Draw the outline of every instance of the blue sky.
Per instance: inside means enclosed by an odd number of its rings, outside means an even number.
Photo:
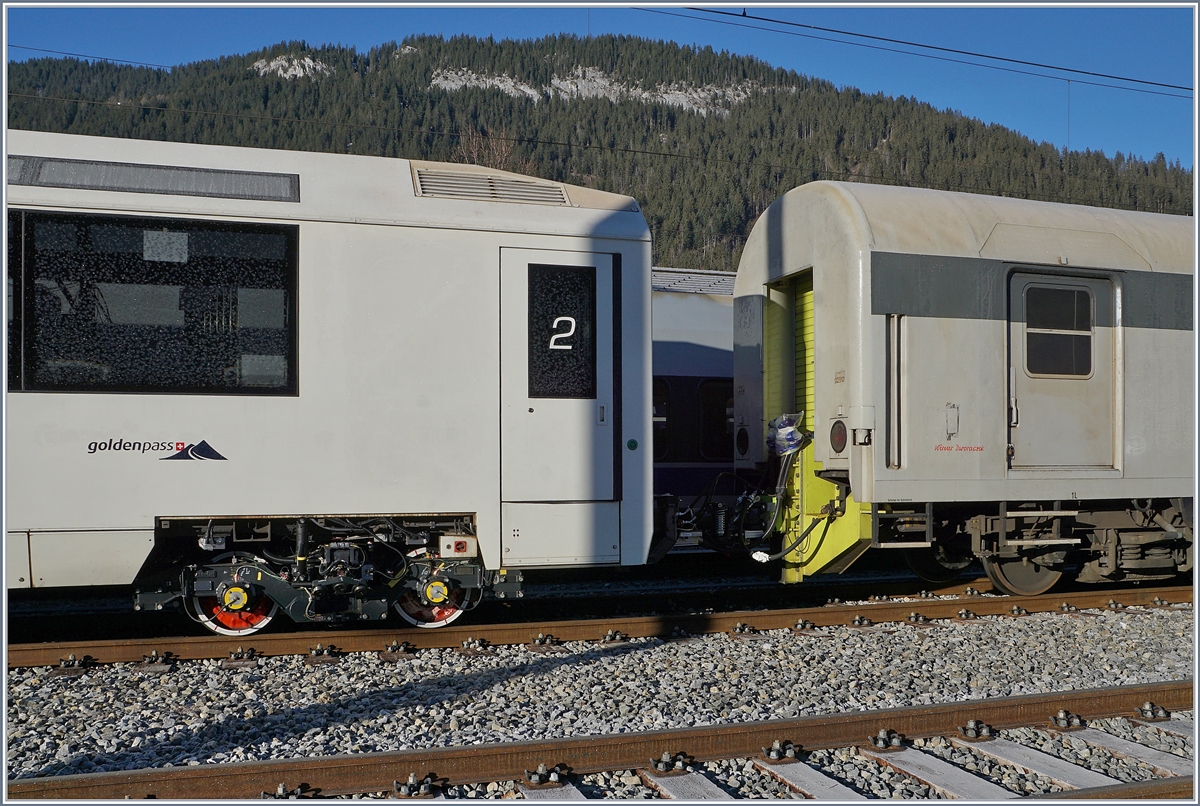
[[[1140,88],[1183,98],[1094,85],[1139,86],[1125,82],[1010,63],[990,62],[1006,71],[960,63],[986,61],[947,53],[933,54],[956,62],[907,55],[879,48],[910,51],[914,48],[796,28],[789,34],[739,27],[745,24],[783,30],[783,26],[718,16],[680,6],[610,7],[565,6],[507,7],[150,8],[62,7],[29,8],[8,4],[6,29],[9,60],[21,60],[42,55],[16,45],[169,65],[252,51],[286,40],[349,45],[362,49],[417,33],[526,39],[554,33],[625,33],[757,56],[770,64],[873,93],[909,97],[1014,129],[1039,142],[1071,147],[1152,158],[1158,151],[1190,168],[1193,164],[1195,119],[1192,91],[1144,85]],[[805,8],[774,5],[746,8],[753,15],[1189,88],[1194,86],[1195,14],[1191,7]],[[875,47],[855,46],[827,39],[854,41]]]

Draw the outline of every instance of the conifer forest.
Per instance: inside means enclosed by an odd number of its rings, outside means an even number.
[[[742,245],[759,214],[778,196],[799,184],[824,179],[902,185],[1191,216],[1193,172],[1164,158],[1059,149],[1007,129],[909,98],[872,95],[769,65],[755,58],[627,36],[580,37],[565,35],[522,41],[416,36],[363,51],[288,41],[251,53],[164,69],[69,58],[44,58],[9,64],[9,126],[14,129],[474,163],[634,196],[653,230],[655,265],[704,270],[735,270]]]

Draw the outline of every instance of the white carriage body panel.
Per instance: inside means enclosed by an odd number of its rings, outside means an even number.
[[[606,544],[621,547],[577,562],[641,564],[647,555],[652,529],[650,481],[650,244],[645,222],[632,199],[536,180],[560,188],[570,202],[559,206],[418,197],[414,191],[414,171],[419,168],[509,178],[516,176],[488,169],[386,159],[9,132],[9,154],[298,174],[302,201],[293,203],[8,185],[9,208],[298,225],[297,390],[294,396],[21,392],[8,393],[6,520],[10,569],[19,566],[28,550],[17,536],[40,535],[32,564],[68,551],[83,559],[46,585],[128,584],[150,548],[155,517],[474,513],[485,567],[501,568],[501,253],[508,249],[597,253],[619,268],[619,354],[618,427],[608,461],[619,463],[619,490],[609,490],[603,523],[615,530]],[[89,443],[206,442],[227,461],[165,461],[163,451],[88,450]],[[110,543],[103,529],[141,534],[146,542]],[[122,555],[111,567],[85,561],[107,549]],[[563,443],[558,448],[566,457],[586,456],[591,447]],[[50,575],[34,566],[34,584]]]
[[[32,576],[29,558],[29,537],[27,533],[11,532],[6,535],[5,542],[5,562],[6,588],[11,589],[23,589],[32,587],[31,580]]]
[[[620,555],[619,541],[613,536],[619,534],[620,503],[565,503],[503,502],[502,506],[504,565],[511,567],[566,565],[586,565],[618,562]]]
[[[855,499],[864,502],[1049,500],[1190,496],[1194,486],[1194,344],[1193,331],[1194,219],[955,193],[817,181],[781,196],[759,219],[743,253],[735,293],[735,418],[749,433],[749,451],[735,458],[741,468],[764,462],[766,422],[796,406],[786,391],[764,401],[763,311],[786,301],[768,286],[812,269],[814,306],[815,458],[827,469],[849,469]],[[1041,326],[1009,301],[1009,283],[1022,276],[1048,288],[1083,289],[1079,300],[1092,299],[1092,317],[1060,330]],[[1030,370],[1021,361],[1023,340],[1041,334],[1077,340],[1097,364],[1064,375]],[[1047,451],[1006,459],[1021,425],[1040,415]],[[831,453],[829,430],[839,418],[853,431],[871,431],[869,445],[850,444],[840,456]],[[1039,384],[1040,399],[1014,378],[1018,371]],[[1099,297],[1111,292],[1111,308],[1106,315]],[[1097,404],[1098,389],[1112,396],[1108,405]],[[899,387],[899,406],[889,395],[890,383]],[[1092,441],[1086,448],[1066,445],[1069,439]]]
[[[32,574],[30,587],[41,588],[96,584],[80,580],[132,580],[152,547],[154,539],[152,530],[131,531],[30,533],[29,538],[29,565]]]

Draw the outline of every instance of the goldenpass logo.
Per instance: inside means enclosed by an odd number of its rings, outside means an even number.
[[[192,444],[179,441],[133,441],[117,439],[110,439],[106,441],[95,441],[88,443],[87,454],[111,451],[118,451],[142,453],[151,452],[174,451],[172,455],[160,457],[161,460],[227,460],[205,441]]]
[[[225,460],[226,458],[213,449],[206,441],[201,441],[200,443],[192,444],[182,447],[182,443],[175,443],[179,449],[176,454],[161,458],[164,460]]]

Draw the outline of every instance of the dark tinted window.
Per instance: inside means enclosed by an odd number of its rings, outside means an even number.
[[[528,280],[529,299],[528,354],[529,398],[568,398],[595,399],[597,392],[596,339],[596,269],[592,267],[571,267],[530,265]]]
[[[1029,372],[1037,374],[1054,375],[1087,376],[1091,374],[1091,337],[1087,335],[1070,335],[1034,332],[1027,332],[1027,364]]]
[[[21,309],[22,305],[21,282],[21,213],[11,211],[7,217],[8,252],[7,296],[8,378],[9,389],[19,389],[21,368],[20,355]]]
[[[701,419],[701,454],[706,460],[731,460],[733,456],[734,424],[733,407],[733,380],[707,380],[700,385]]]
[[[665,460],[669,452],[669,430],[670,386],[668,382],[661,378],[653,378],[653,437],[654,461],[661,461]]]
[[[1092,311],[1092,295],[1086,288],[1051,288],[1031,286],[1025,292],[1026,348],[1026,368],[1031,374],[1087,377],[1092,371],[1091,345]]]
[[[1030,286],[1026,291],[1026,325],[1031,328],[1054,330],[1083,331],[1091,331],[1091,294],[1085,289],[1067,289]]]
[[[37,214],[24,214],[25,264],[23,274],[26,321],[24,325],[24,389],[32,390],[285,394],[296,393],[296,274],[297,228],[184,220]]]

